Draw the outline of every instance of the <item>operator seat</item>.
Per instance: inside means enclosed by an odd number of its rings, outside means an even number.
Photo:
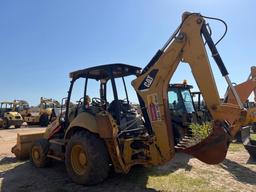
[[[132,124],[134,125],[130,126],[130,129],[135,128],[136,128],[140,127],[138,126],[143,124],[136,116],[136,112],[133,110],[132,109],[131,105],[127,102],[123,100],[115,100],[111,102],[108,108],[108,112],[111,114],[114,119],[117,119],[116,114],[116,110],[118,110],[117,106],[119,105],[120,113],[120,128],[123,129],[123,128],[125,129],[128,125]],[[132,123],[135,121],[136,121],[136,123]]]
[[[116,110],[119,109],[115,106],[119,106],[120,112],[121,114],[121,101],[119,100],[113,100],[109,105],[107,111],[108,109],[108,111],[112,116],[115,120],[117,118],[116,115]]]

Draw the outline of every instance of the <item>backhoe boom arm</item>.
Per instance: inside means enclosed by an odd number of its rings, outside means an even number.
[[[230,86],[233,87],[228,77],[228,73],[206,28],[205,20],[200,14],[190,13],[184,13],[182,23],[173,38],[163,47],[161,54],[158,53],[158,58],[153,60],[143,71],[142,75],[133,81],[133,85],[138,94],[141,101],[141,107],[147,109],[146,114],[150,122],[145,123],[150,124],[154,135],[156,136],[157,144],[161,150],[161,154],[167,159],[174,154],[174,147],[169,148],[165,146],[173,146],[173,134],[170,121],[170,115],[168,107],[167,90],[170,81],[177,67],[180,62],[185,62],[190,65],[193,75],[202,94],[206,104],[213,118],[216,132],[223,132],[219,134],[225,135],[222,140],[218,141],[214,140],[215,144],[199,153],[209,157],[208,158],[202,157],[199,158],[197,154],[190,153],[202,160],[209,163],[217,163],[223,159],[223,155],[221,158],[213,157],[207,153],[211,151],[216,157],[216,147],[220,148],[220,145],[225,145],[222,152],[225,158],[228,140],[229,135],[234,136],[239,129],[242,119],[241,120],[242,106],[231,104],[221,104],[219,95],[211,68],[207,54],[202,36],[204,37],[223,76],[224,76]],[[154,105],[156,114],[151,112],[152,102]],[[233,93],[237,96],[236,98],[239,104],[240,100],[234,88]],[[204,145],[209,145],[209,143],[204,143]],[[162,139],[167,137],[169,139]]]

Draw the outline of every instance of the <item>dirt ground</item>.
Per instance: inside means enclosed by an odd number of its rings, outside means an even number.
[[[32,127],[24,127],[16,129],[15,128],[3,129],[0,128],[0,158],[2,158],[4,156],[8,156],[11,154],[10,149],[15,145],[17,136],[17,133],[25,133],[40,132],[46,128],[41,128],[34,126],[30,126]]]
[[[66,172],[64,163],[55,162],[48,168],[39,169],[33,167],[29,161],[25,161],[21,162],[17,161],[10,151],[16,140],[16,135],[19,131],[23,133],[28,132],[42,131],[42,128],[32,127],[34,128],[28,128],[0,130],[0,191],[5,192],[28,192],[32,191],[41,192],[46,192],[91,191],[99,192],[100,191],[127,191],[131,192],[140,191],[245,191],[256,192],[256,162],[251,159],[241,144],[231,144],[226,160],[222,163],[218,165],[208,165],[196,159],[184,154],[177,154],[175,158],[165,165],[151,168],[135,167],[126,175],[111,173],[109,178],[104,182],[96,186],[83,186],[74,184],[68,177]]]

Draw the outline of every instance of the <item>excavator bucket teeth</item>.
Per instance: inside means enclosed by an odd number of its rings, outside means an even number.
[[[241,129],[241,136],[243,144],[245,148],[248,152],[252,158],[256,160],[256,141],[251,139],[250,138],[250,134],[251,126],[247,126]]]
[[[15,146],[11,148],[12,153],[14,153],[14,154],[18,160],[25,160],[29,158],[29,154],[30,154],[31,147],[35,140],[36,140],[43,137],[44,133],[44,131],[40,132],[27,134],[22,134],[18,133],[17,136],[17,142]]]
[[[213,129],[212,133],[205,139],[198,143],[192,146],[183,147],[179,147],[178,146],[177,151],[183,152],[191,155],[195,157],[201,161],[206,163],[209,164],[217,164],[221,162],[225,159],[229,145],[230,141],[230,137],[228,133],[220,126],[214,126]]]

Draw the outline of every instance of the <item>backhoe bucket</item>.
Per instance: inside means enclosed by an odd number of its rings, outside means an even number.
[[[246,126],[241,129],[241,136],[243,144],[245,148],[253,159],[256,160],[256,141],[251,139],[250,138],[250,134],[251,126]]]
[[[29,158],[30,150],[33,143],[36,140],[43,137],[44,133],[44,131],[40,132],[27,134],[23,134],[19,133],[17,135],[17,144],[13,147],[12,148],[12,153],[14,153],[17,159],[20,160],[25,160]]]
[[[209,164],[217,164],[221,162],[225,159],[229,145],[230,141],[230,136],[224,129],[221,125],[220,123],[214,123],[213,130],[211,134],[205,139],[197,144],[190,147],[178,147],[177,150],[191,155],[195,157],[201,161],[206,163]]]

